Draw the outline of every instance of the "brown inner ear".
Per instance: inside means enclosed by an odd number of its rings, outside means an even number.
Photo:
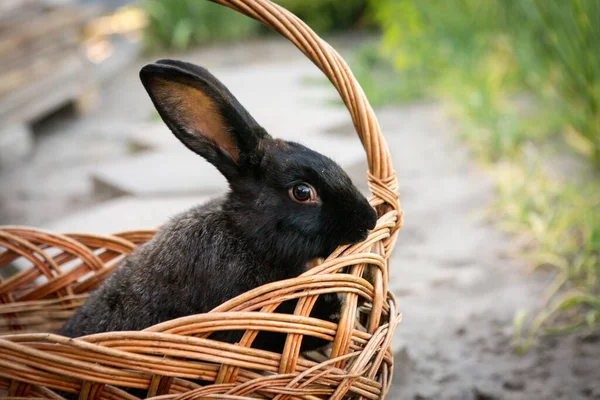
[[[156,78],[155,85],[154,84],[156,97],[162,104],[174,117],[177,121],[187,132],[202,136],[214,142],[224,150],[228,152],[236,163],[239,161],[239,151],[232,138],[223,119],[222,115],[217,112],[217,108],[214,100],[200,90],[191,86],[182,83],[170,81],[164,79]]]

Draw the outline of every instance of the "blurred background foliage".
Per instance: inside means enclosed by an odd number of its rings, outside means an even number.
[[[291,11],[310,26],[316,33],[321,34],[343,31],[365,26],[369,21],[365,18],[367,4],[367,0],[321,0],[317,1],[295,0],[275,0],[274,2]]]
[[[147,18],[147,23],[144,33],[145,45],[149,51],[156,51],[162,49],[184,49],[196,45],[217,41],[224,41],[244,38],[256,33],[258,29],[257,22],[227,8],[207,1],[189,0],[142,0],[142,6]]]
[[[491,213],[502,227],[524,238],[523,253],[537,267],[552,267],[559,273],[545,295],[547,307],[530,322],[525,311],[515,315],[515,344],[520,351],[526,349],[536,332],[561,333],[600,323],[600,183],[597,175],[600,168],[600,0],[320,0],[278,0],[279,4],[291,10],[322,35],[359,28],[376,28],[379,33],[376,39],[364,40],[351,63],[354,72],[374,106],[392,103],[426,100],[442,101],[457,124],[460,135],[496,181],[498,195]],[[268,33],[259,24],[228,9],[202,0],[142,0],[148,19],[145,37],[148,49],[173,48],[180,49],[217,40],[235,40]],[[557,168],[552,159],[564,155],[584,165],[575,172]]]
[[[556,268],[559,274],[546,293],[547,308],[537,315],[526,330],[526,313],[520,311],[515,318],[517,349],[525,350],[537,332],[560,333],[598,324],[600,320],[600,187],[597,173],[600,168],[600,2],[595,0],[456,0],[449,2],[430,0],[371,0],[369,6],[382,31],[382,42],[375,48],[370,45],[359,51],[355,61],[358,78],[370,98],[379,103],[429,98],[443,101],[458,124],[460,133],[477,158],[484,162],[497,183],[498,197],[492,214],[502,227],[526,238],[523,250],[534,266]],[[585,166],[575,172],[562,170],[550,161],[558,155],[574,158],[597,172],[585,173]],[[383,80],[374,70],[386,71]]]
[[[146,13],[148,21],[145,32],[145,40],[147,48],[152,51],[165,48],[184,49],[191,46],[215,41],[242,40],[260,34],[269,34],[273,32],[259,23],[227,8],[207,1],[197,0],[142,0],[142,8]],[[295,0],[276,0],[275,2],[294,13],[313,28],[318,34],[324,34],[340,31],[344,31],[365,25],[365,18],[367,4],[366,0],[321,0],[317,1]]]

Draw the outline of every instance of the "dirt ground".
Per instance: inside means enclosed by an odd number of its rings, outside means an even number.
[[[540,308],[541,292],[554,276],[548,272],[530,272],[525,263],[510,256],[513,246],[512,239],[479,218],[493,197],[493,188],[483,172],[470,160],[468,152],[455,136],[455,130],[437,104],[418,104],[376,110],[392,153],[400,185],[400,197],[405,213],[405,223],[393,255],[390,288],[395,292],[403,318],[395,337],[396,362],[394,380],[388,399],[600,399],[600,330],[565,337],[547,338],[537,343],[522,357],[512,352],[512,320],[517,309],[534,311]],[[89,185],[84,178],[96,160],[127,154],[127,142],[115,142],[121,125],[116,124],[108,136],[93,134],[110,119],[121,121],[137,118],[147,118],[147,110],[139,110],[130,94],[141,92],[136,75],[127,83],[118,77],[104,91],[101,110],[83,121],[73,122],[66,118],[56,118],[40,126],[39,150],[19,172],[0,173],[3,208],[2,222],[38,224],[103,200],[92,197]],[[221,52],[241,70],[248,62],[274,65],[302,55],[296,52],[281,53],[281,42],[255,43],[252,52],[242,51],[240,47],[203,50],[202,56],[215,60],[214,52]],[[358,183],[364,182],[364,168],[349,172]],[[329,134],[349,135],[352,131],[349,126],[341,126]],[[78,134],[84,128],[86,135]]]
[[[490,182],[471,160],[463,145],[456,139],[455,131],[440,107],[434,104],[421,104],[411,106],[378,110],[378,117],[391,149],[400,184],[400,195],[405,213],[405,220],[392,261],[391,285],[397,297],[404,318],[397,331],[394,346],[396,350],[396,369],[390,399],[600,399],[600,332],[596,330],[566,337],[554,337],[541,339],[524,355],[516,355],[511,348],[513,334],[512,320],[516,311],[522,309],[534,312],[541,306],[541,293],[554,275],[548,271],[531,272],[525,263],[510,256],[515,245],[511,239],[480,218],[494,196]]]

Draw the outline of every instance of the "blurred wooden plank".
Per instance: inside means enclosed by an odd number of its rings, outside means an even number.
[[[26,14],[27,11],[33,10],[44,5],[40,0],[2,0],[0,3],[0,22],[4,20],[11,19],[20,14]]]
[[[0,81],[3,75],[12,73],[15,69],[20,70],[28,67],[32,62],[36,62],[39,59],[45,59],[50,55],[66,51],[70,49],[74,49],[79,48],[80,38],[78,34],[73,30],[65,30],[56,34],[43,38],[28,45],[11,54],[6,57],[0,58]]]
[[[24,46],[29,42],[64,29],[75,28],[79,27],[86,19],[86,13],[78,8],[68,7],[62,7],[48,12],[25,24],[20,24],[16,27],[5,32],[0,32],[0,57],[3,57],[17,50],[19,47]]]
[[[14,29],[33,20],[49,10],[38,1],[31,1],[32,4],[16,9],[11,10],[10,12],[0,13],[0,35],[7,35]]]
[[[77,48],[71,48],[55,49],[38,55],[26,64],[21,64],[9,70],[4,70],[0,76],[0,99],[13,91],[25,85],[29,82],[40,78],[47,74],[51,71],[66,57],[77,52]]]
[[[89,94],[94,92],[94,81],[91,64],[84,55],[81,43],[81,29],[92,16],[89,8],[76,4],[75,0],[0,0],[0,122],[15,124],[26,124],[36,120],[62,106],[72,103],[84,110],[93,97]]]
[[[85,59],[79,54],[72,54],[61,61],[41,79],[30,82],[26,85],[0,98],[0,121],[32,121],[69,102],[75,100],[85,92],[92,84],[89,74],[89,70]]]

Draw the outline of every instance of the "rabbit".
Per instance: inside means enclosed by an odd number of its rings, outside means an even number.
[[[204,68],[182,61],[164,59],[144,66],[139,73],[141,81],[163,121],[184,145],[214,165],[228,181],[229,191],[223,196],[179,214],[161,227],[153,238],[132,252],[67,322],[61,332],[63,336],[74,337],[110,331],[140,330],[171,319],[206,312],[234,297],[264,284],[295,277],[306,271],[311,260],[327,257],[337,246],[361,242],[376,225],[377,214],[340,166],[330,159],[300,144],[271,137],[252,117],[221,82]],[[337,294],[320,295],[310,316],[334,322],[339,318],[341,302]],[[256,348],[280,352],[285,342],[286,334],[262,332],[251,345]],[[240,340],[243,331],[220,331],[210,335],[213,339],[233,343]],[[301,351],[313,350],[328,344],[324,339],[304,336]],[[277,312],[293,313],[295,301],[287,301],[278,307]]]

